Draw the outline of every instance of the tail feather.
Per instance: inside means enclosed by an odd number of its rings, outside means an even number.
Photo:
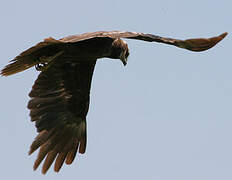
[[[9,62],[12,62],[3,68],[5,69],[2,69],[0,74],[3,76],[7,76],[12,75],[25,70],[29,68],[30,68],[38,63],[39,62],[33,61],[33,59],[27,57],[19,58],[17,57],[13,60]]]
[[[56,59],[57,55],[61,55],[60,50],[57,46],[52,46],[54,45],[58,45],[62,43],[62,42],[59,41],[52,38],[48,38],[43,41],[32,47],[23,52],[12,60],[11,59],[10,63],[1,70],[0,75],[5,76],[13,75],[14,74],[25,70],[35,65],[45,61],[46,63],[46,60],[51,60],[49,59],[52,55],[53,59],[54,59],[53,55],[56,54],[55,57]],[[41,58],[41,56],[44,57],[44,56],[49,58],[45,59],[47,58]],[[52,48],[47,48],[47,47],[51,47]],[[58,50],[58,54],[57,52]]]

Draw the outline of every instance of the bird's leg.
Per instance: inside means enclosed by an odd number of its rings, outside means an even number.
[[[35,65],[36,70],[39,71],[45,71],[53,64],[55,59],[64,53],[64,51],[61,51],[52,56],[46,57],[47,56],[42,56],[39,58],[39,62],[41,63]]]

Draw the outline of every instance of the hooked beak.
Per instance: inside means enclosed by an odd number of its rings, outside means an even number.
[[[125,67],[127,64],[127,58],[125,56],[125,52],[121,52],[120,57],[119,57]]]

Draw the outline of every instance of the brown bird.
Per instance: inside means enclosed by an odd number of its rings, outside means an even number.
[[[8,76],[25,70],[33,66],[41,72],[35,82],[29,95],[31,99],[28,104],[30,111],[31,121],[35,122],[38,134],[30,148],[29,154],[31,154],[39,148],[39,152],[33,167],[35,171],[45,157],[42,169],[42,173],[46,173],[50,166],[55,160],[54,169],[57,173],[65,161],[67,165],[72,163],[76,155],[77,151],[82,154],[86,151],[86,117],[89,107],[89,97],[92,77],[97,58],[105,58],[120,59],[125,66],[127,63],[127,58],[129,54],[128,44],[120,38],[134,39],[146,41],[163,43],[186,49],[192,51],[204,51],[214,46],[228,34],[224,33],[217,37],[181,40],[161,37],[156,35],[132,32],[110,31],[100,31],[98,32],[88,33],[70,36],[57,40],[52,38],[48,38],[34,46],[23,52],[12,60],[10,64],[5,67],[1,72],[1,76]]]

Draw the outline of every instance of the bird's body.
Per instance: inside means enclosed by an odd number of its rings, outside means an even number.
[[[35,170],[45,157],[45,161],[41,172],[46,173],[52,163],[55,161],[54,170],[58,172],[64,163],[71,164],[76,156],[77,151],[84,154],[86,147],[86,117],[89,107],[89,99],[92,76],[97,59],[105,57],[115,59],[119,59],[126,65],[129,54],[128,45],[120,38],[126,38],[142,40],[152,42],[159,42],[194,51],[203,51],[212,47],[225,37],[226,33],[219,36],[207,39],[196,39],[180,40],[169,38],[165,38],[149,34],[131,32],[109,31],[98,31],[100,32],[87,33],[80,35],[69,36],[58,40],[52,38],[48,38],[43,41],[23,52],[1,71],[1,75],[6,76],[17,73],[34,66],[41,72],[35,82],[29,95],[31,99],[28,104],[30,111],[31,121],[35,122],[38,134],[31,146],[29,155],[39,148],[39,153],[34,165]]]

